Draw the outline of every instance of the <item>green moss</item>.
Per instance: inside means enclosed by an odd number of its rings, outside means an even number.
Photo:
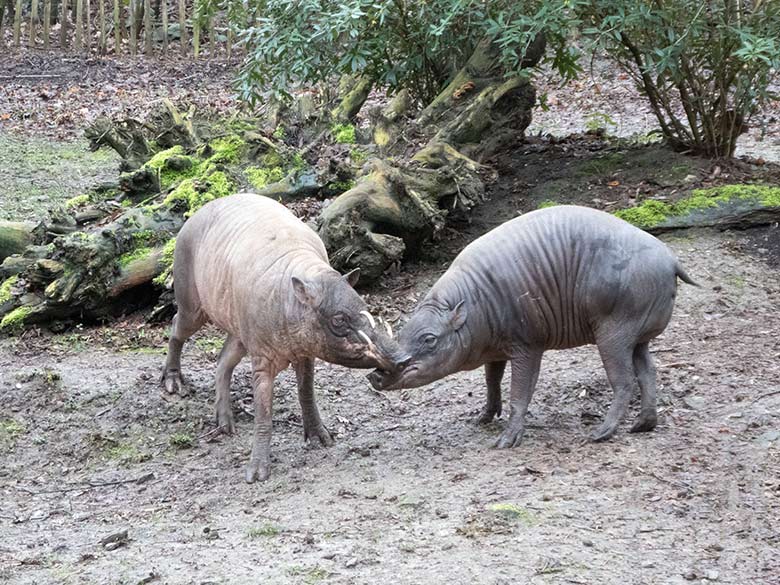
[[[15,331],[21,328],[27,318],[33,311],[32,307],[26,306],[21,306],[6,314],[0,322],[0,330]]]
[[[25,428],[22,424],[17,421],[13,419],[7,419],[0,422],[0,436],[6,437],[12,439],[25,432]]]
[[[71,209],[79,207],[89,202],[91,197],[87,194],[82,194],[69,199],[65,203],[65,209]]]
[[[263,537],[275,537],[280,533],[280,529],[274,525],[269,523],[259,527],[253,527],[248,530],[247,534],[250,539],[255,539]]]
[[[187,179],[181,182],[164,200],[163,205],[175,205],[182,202],[187,208],[186,216],[190,216],[207,203],[213,200],[230,195],[236,191],[236,186],[223,171],[216,171],[207,176],[196,179]]]
[[[195,441],[191,434],[185,433],[175,433],[170,436],[170,445],[178,449],[187,449],[193,447]]]
[[[236,135],[231,135],[226,137],[220,138],[209,143],[213,154],[208,158],[208,162],[215,164],[230,164],[238,162],[241,158],[245,144],[244,140]]]
[[[0,451],[13,449],[14,446],[18,437],[26,432],[26,429],[23,424],[12,418],[11,418],[0,421]]]
[[[140,463],[151,458],[150,454],[144,453],[137,447],[131,444],[119,443],[109,448],[106,452],[106,456],[110,459],[116,460],[125,463]]]
[[[654,200],[647,200],[640,205],[635,207],[621,210],[614,212],[616,216],[638,227],[645,229],[657,225],[667,218],[670,213],[668,204]]]
[[[251,185],[260,190],[270,184],[283,180],[286,176],[284,171],[281,167],[277,166],[269,168],[257,167],[251,167],[245,170],[245,174]]]
[[[300,153],[296,152],[290,161],[290,165],[291,169],[295,170],[299,170],[305,168],[308,164]]]
[[[336,191],[342,193],[347,191],[351,189],[355,186],[356,182],[351,179],[350,180],[338,181],[331,183],[331,187]]]
[[[280,167],[284,165],[284,161],[283,159],[276,150],[270,150],[261,158],[262,165],[265,167]]]
[[[543,209],[560,205],[561,204],[557,202],[552,200],[543,200],[537,207],[537,209]]]
[[[136,231],[133,235],[133,239],[137,246],[142,246],[152,244],[157,241],[158,237],[158,233],[153,230],[147,230]]]
[[[533,523],[534,519],[533,514],[523,507],[510,503],[500,503],[489,506],[490,511],[506,518],[517,520],[529,525]]]
[[[668,218],[681,216],[704,209],[713,208],[733,200],[742,200],[755,202],[765,206],[775,206],[780,207],[780,187],[774,187],[765,185],[743,184],[736,184],[697,190],[692,191],[691,195],[672,204],[662,202],[654,200],[648,200],[635,207],[617,211],[615,215],[643,229],[651,228],[658,225]]]
[[[0,286],[0,305],[10,300],[11,300],[11,289],[15,284],[18,280],[18,275],[13,275],[4,281]]]
[[[150,247],[141,247],[129,252],[128,252],[120,256],[118,260],[118,263],[121,268],[126,268],[130,264],[134,262],[145,258],[149,256],[153,251]]]
[[[368,158],[368,154],[364,151],[356,147],[355,147],[350,150],[350,157],[352,161],[357,164],[361,164]]]
[[[163,245],[160,261],[163,267],[163,271],[158,276],[153,279],[153,283],[161,286],[165,286],[168,279],[172,273],[174,258],[176,238],[172,238]]]
[[[341,144],[352,144],[356,143],[356,130],[353,124],[335,124],[331,129],[335,142]]]
[[[159,177],[161,189],[168,189],[176,183],[187,178],[193,177],[197,175],[199,171],[199,162],[196,158],[186,155],[184,149],[180,144],[168,149],[160,152],[154,155],[150,160],[145,163],[144,167],[156,171]]]
[[[218,353],[222,348],[224,344],[224,337],[214,336],[212,337],[208,337],[200,338],[195,341],[195,345],[201,350],[207,352],[211,352]]]

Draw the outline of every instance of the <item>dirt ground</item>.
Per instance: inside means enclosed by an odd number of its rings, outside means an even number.
[[[57,336],[36,331],[0,341],[0,582],[18,584],[88,584],[395,583],[672,584],[679,583],[780,584],[780,229],[776,226],[741,232],[683,232],[663,237],[701,288],[681,285],[672,324],[652,346],[658,366],[660,423],[653,433],[629,435],[630,418],[612,441],[598,445],[584,441],[590,427],[602,419],[612,395],[594,347],[546,353],[523,445],[507,452],[490,449],[505,419],[483,429],[471,423],[486,395],[481,371],[462,373],[417,390],[380,394],[370,389],[364,372],[318,363],[315,385],[322,417],[338,442],[329,449],[304,446],[293,373],[287,370],[278,380],[275,400],[272,477],[264,484],[243,483],[251,430],[249,365],[239,365],[232,386],[239,433],[231,437],[215,434],[212,408],[214,371],[220,332],[207,327],[185,347],[184,366],[193,395],[166,401],[158,384],[165,348],[165,328],[147,326],[139,314],[104,327],[80,327]],[[655,149],[612,151],[586,137],[562,142],[537,139],[491,163],[501,176],[469,222],[455,223],[421,258],[366,293],[375,312],[401,320],[465,244],[502,222],[547,200],[572,201],[610,210],[650,195],[672,198],[684,188],[741,180],[749,173],[777,183],[777,170],[667,157]]]

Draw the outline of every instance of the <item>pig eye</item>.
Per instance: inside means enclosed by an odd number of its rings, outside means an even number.
[[[437,336],[432,334],[427,334],[422,337],[422,343],[425,348],[431,349],[435,346],[438,340]]]
[[[339,329],[343,328],[346,324],[346,318],[342,313],[338,313],[331,318],[331,324],[334,328]]]

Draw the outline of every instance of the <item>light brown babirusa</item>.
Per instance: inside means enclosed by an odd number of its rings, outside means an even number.
[[[359,274],[355,270],[344,277],[331,267],[324,247],[317,234],[280,204],[268,198],[250,194],[239,194],[209,202],[187,221],[176,239],[173,274],[178,313],[174,316],[167,359],[162,378],[167,393],[179,393],[185,390],[181,374],[181,353],[184,342],[209,320],[228,334],[219,357],[216,376],[216,416],[218,425],[228,434],[236,430],[230,402],[230,381],[233,370],[246,354],[252,362],[255,419],[251,458],[246,473],[246,481],[265,480],[269,475],[274,381],[279,372],[292,364],[295,370],[302,413],[304,438],[329,446],[334,442],[320,418],[313,392],[315,358],[355,368],[388,368],[397,349],[387,330],[369,314],[366,304],[352,288]]]
[[[376,370],[368,376],[376,389],[410,388],[424,385],[455,372],[485,366],[488,399],[477,422],[488,423],[501,414],[501,381],[507,360],[512,364],[508,421],[495,447],[506,448],[520,445],[524,430],[524,419],[537,382],[542,354],[546,349],[562,349],[596,343],[615,396],[603,421],[590,435],[595,442],[610,438],[626,415],[633,394],[641,392],[641,411],[631,431],[650,431],[657,425],[655,368],[647,344],[665,330],[672,314],[678,279],[694,285],[667,246],[649,234],[607,213],[577,206],[558,206],[525,214],[502,225],[467,246],[428,293],[399,334],[399,351],[393,368]]]

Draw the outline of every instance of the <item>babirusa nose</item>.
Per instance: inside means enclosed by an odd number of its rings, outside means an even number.
[[[395,361],[395,365],[398,369],[402,369],[406,368],[409,364],[411,362],[412,358],[411,356],[406,356],[398,360]]]

